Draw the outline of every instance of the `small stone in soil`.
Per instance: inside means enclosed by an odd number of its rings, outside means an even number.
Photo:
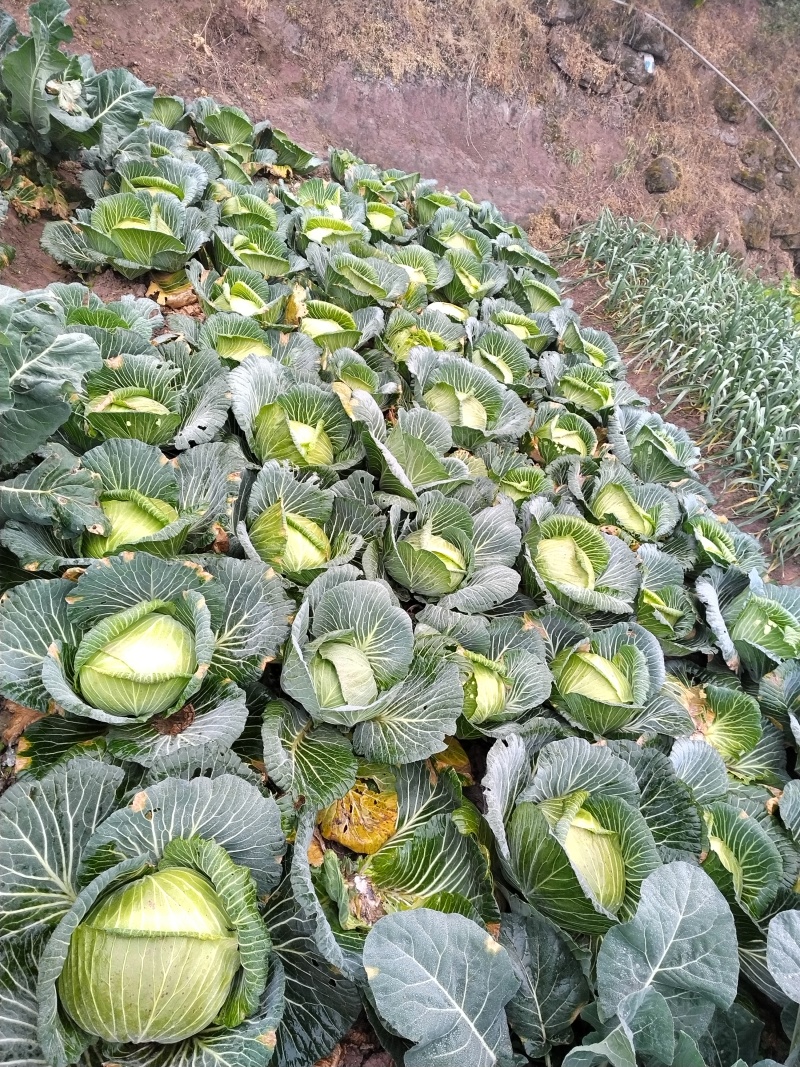
[[[765,171],[752,170],[744,166],[735,167],[731,174],[731,178],[733,182],[753,192],[759,193],[765,188],[767,180],[767,176]]]
[[[599,53],[601,58],[616,65],[624,79],[636,86],[642,86],[652,81],[655,75],[652,55],[639,52],[615,39],[611,39],[605,43]]]
[[[765,250],[769,248],[771,229],[771,216],[768,208],[761,204],[754,204],[743,212],[740,216],[741,231],[746,247],[750,249]]]
[[[588,5],[586,0],[535,0],[534,5],[536,12],[546,25],[554,25],[560,23],[571,23],[577,21],[585,14]]]
[[[641,13],[636,13],[623,37],[624,43],[638,51],[650,53],[658,60],[665,62],[669,57],[669,52],[666,45],[665,31],[651,19]]]
[[[647,167],[644,173],[645,186],[650,194],[660,194],[669,192],[677,188],[682,178],[681,168],[677,161],[666,155],[662,155],[655,158]]]

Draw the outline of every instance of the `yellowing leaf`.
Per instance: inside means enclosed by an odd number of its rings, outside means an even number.
[[[358,782],[344,797],[336,801],[322,812],[319,823],[320,829],[325,838],[336,842],[362,854],[374,854],[394,833],[397,825],[398,809],[397,793],[372,791],[366,783]]]

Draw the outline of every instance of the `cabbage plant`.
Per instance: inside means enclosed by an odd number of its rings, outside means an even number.
[[[80,389],[87,374],[102,367],[100,349],[92,337],[78,329],[68,330],[65,309],[58,302],[30,307],[23,294],[10,289],[0,309],[0,323],[8,343],[0,347],[0,372],[7,383],[0,419],[0,462],[4,466],[21,463],[65,423],[71,412],[69,400],[72,392]]]
[[[520,549],[520,532],[514,520],[513,506],[503,500],[472,515],[466,505],[435,490],[419,496],[417,512],[406,518],[397,504],[391,509],[384,539],[382,561],[387,573],[402,587],[417,594],[420,598],[438,601],[442,606],[468,612],[485,611],[511,597],[517,590],[519,577],[512,568]]]
[[[479,477],[485,474],[497,487],[500,492],[516,504],[520,504],[526,500],[553,491],[553,484],[550,478],[524,454],[510,446],[489,442],[488,444],[476,446],[470,465],[472,470]]]
[[[419,624],[443,635],[448,649],[459,666],[464,694],[463,718],[459,725],[459,736],[489,734],[509,722],[523,722],[548,699],[551,691],[552,676],[545,662],[545,650],[541,635],[514,617],[488,620],[480,616],[467,618],[457,613],[430,604],[418,617]]]
[[[428,309],[417,315],[398,307],[389,316],[381,342],[398,362],[406,361],[413,348],[420,346],[439,351],[458,351],[463,343],[464,329],[441,312]]]
[[[387,430],[382,417],[369,405],[365,410],[361,425],[361,433],[368,467],[376,478],[379,489],[389,498],[396,497],[416,503],[423,492],[436,490],[449,495],[473,478],[464,460],[453,454],[453,436],[451,426],[444,417],[426,409],[400,409],[396,423]]]
[[[240,523],[237,533],[247,553],[270,564],[281,574],[298,583],[307,584],[328,567],[346,563],[363,548],[367,537],[377,535],[384,523],[374,502],[369,482],[355,475],[334,485],[331,489],[323,489],[315,475],[302,479],[296,476],[288,465],[269,460],[258,474],[249,495],[246,526]]]
[[[588,457],[593,455],[597,447],[597,437],[590,423],[578,414],[568,411],[563,406],[547,403],[539,406],[531,428],[531,439],[536,450],[546,464],[564,456]]]
[[[598,522],[618,527],[638,541],[661,540],[673,531],[680,518],[680,509],[675,497],[667,488],[655,483],[640,483],[620,464],[608,460],[600,466],[599,473],[588,498],[589,509]]]
[[[752,677],[759,678],[785,662],[797,658],[800,647],[800,603],[793,587],[769,585],[753,570],[748,579],[740,572],[733,569],[728,577],[718,568],[711,568],[698,587],[698,594],[707,606],[708,622],[729,666],[738,670],[742,665]]]
[[[414,377],[417,397],[423,406],[443,416],[451,425],[456,443],[467,447],[497,437],[518,437],[525,433],[530,421],[530,412],[516,393],[504,387],[490,371],[465,359],[418,348],[409,364],[409,369]]]
[[[201,166],[186,159],[175,158],[171,154],[149,159],[119,159],[110,174],[101,179],[97,172],[90,172],[89,181],[84,181],[84,188],[95,201],[105,196],[122,192],[136,193],[144,191],[152,195],[163,193],[175,196],[185,205],[197,204],[209,183],[209,173]]]
[[[639,587],[639,578],[634,554],[620,539],[602,531],[578,515],[558,512],[548,501],[538,497],[526,504],[525,519],[529,523],[524,539],[525,574],[530,590],[541,590],[554,601],[577,614],[609,613],[623,615],[630,613],[633,599]]]
[[[281,687],[307,711],[313,720],[353,728],[354,750],[367,759],[405,763],[424,758],[445,748],[444,737],[453,733],[464,701],[456,664],[443,664],[424,646],[416,647],[412,621],[383,582],[358,580],[358,570],[347,565],[330,569],[307,587],[294,621],[281,675]]]
[[[47,773],[35,789],[21,781],[0,800],[0,821],[7,846],[8,890],[0,915],[3,966],[25,960],[5,1006],[15,1010],[4,1034],[15,1044],[27,1033],[29,1056],[64,1067],[90,1056],[122,1056],[137,1062],[155,1057],[169,1065],[232,1056],[266,1067],[277,1043],[286,1057],[298,1043],[323,1056],[331,1047],[328,1032],[344,1032],[360,1009],[355,987],[332,969],[315,948],[296,905],[279,884],[285,843],[276,802],[251,783],[228,772],[191,781],[175,778],[148,781],[130,797],[120,766],[77,758]],[[304,1002],[315,1007],[319,1022],[294,1014],[290,1004],[301,991]],[[71,822],[71,803],[81,797],[81,823]]]
[[[126,277],[134,279],[152,270],[171,272],[183,268],[195,252],[209,239],[216,217],[214,206],[208,205],[202,210],[188,206],[172,192],[137,191],[115,193],[99,199],[92,209],[78,209],[76,229],[68,223],[49,223],[43,237],[43,246],[56,260],[83,274],[107,263]]]
[[[253,452],[260,461],[272,460],[287,461],[299,467],[351,467],[359,457],[360,449],[354,439],[353,426],[336,393],[325,385],[304,380],[273,359],[268,362],[250,354],[231,374],[232,402],[234,411]]]
[[[636,601],[636,618],[638,623],[657,637],[666,655],[685,656],[699,646],[708,647],[709,639],[699,620],[697,602],[684,585],[684,570],[680,563],[666,552],[651,545],[641,545],[637,552],[642,579],[642,583]]]
[[[699,451],[685,430],[671,423],[665,422],[658,414],[629,406],[621,406],[609,421],[609,434],[615,453],[621,462],[632,469],[643,480],[668,484],[681,482],[694,477],[693,472],[699,458]]]
[[[157,352],[147,344],[132,352],[125,351],[106,359],[102,368],[86,376],[81,393],[73,398],[74,412],[64,432],[77,447],[86,448],[100,440],[112,438],[130,438],[156,445],[172,444],[179,449],[211,440],[224,424],[230,402],[228,377],[215,353],[210,350],[194,357],[186,343],[175,341],[161,345]]]
[[[661,865],[654,837],[639,809],[640,792],[635,776],[625,762],[604,749],[593,748],[579,738],[551,742],[541,750],[533,773],[526,768],[525,778],[519,777],[516,794],[506,798],[506,815],[496,812],[503,821],[493,824],[506,871],[528,903],[569,931],[603,933],[615,922],[633,916],[644,879]]]
[[[665,680],[663,655],[654,636],[635,624],[620,623],[594,633],[589,641],[561,649],[550,662],[555,684],[553,702],[571,724],[596,736],[607,736],[622,732],[640,733],[647,730],[668,733],[691,732],[691,723],[663,691]]]
[[[281,322],[291,291],[288,286],[267,283],[260,272],[243,267],[230,266],[221,275],[215,271],[203,271],[198,261],[193,261],[188,272],[192,280],[195,290],[207,313],[213,315],[217,312],[227,312],[253,319],[263,329]],[[230,358],[231,352],[224,354]]]
[[[285,635],[289,607],[276,576],[267,574],[262,564],[222,559],[212,565],[215,574],[196,565],[165,561],[147,553],[128,553],[93,563],[77,580],[35,580],[17,588],[2,602],[3,638],[0,650],[0,676],[5,694],[43,713],[52,713],[56,705],[79,730],[78,719],[103,724],[93,730],[127,758],[149,763],[156,754],[217,739],[232,742],[243,730],[247,713],[240,684],[255,681]],[[176,715],[174,730],[160,729],[160,723]]]
[[[306,177],[320,162],[282,131],[215,100],[160,97],[124,71],[99,71],[69,52],[64,0],[36,0],[26,34],[0,19],[0,174],[16,202],[32,204],[57,163],[77,155],[88,205],[45,231],[45,246],[84,274],[107,267],[151,282],[147,296],[104,300],[80,283],[0,292],[0,663],[6,778],[18,778],[0,801],[4,880],[0,890],[0,1002],[5,1058],[19,1064],[113,1063],[141,1067],[304,1067],[329,1057],[362,1011],[397,1064],[724,1065],[783,1055],[778,1016],[793,1040],[800,845],[796,752],[800,739],[799,609],[792,586],[779,586],[757,541],[712,511],[689,434],[654,414],[630,386],[614,340],[580,322],[549,260],[493,204],[332,148],[326,177]]]
[[[205,150],[213,159],[223,177],[248,185],[256,174],[277,161],[277,155],[269,149],[270,129],[266,123],[256,127],[244,112],[238,108],[228,105],[219,106],[211,97],[203,97],[193,102],[189,112],[192,124]]]
[[[167,559],[187,549],[207,547],[229,523],[229,498],[233,482],[245,462],[236,449],[220,443],[202,445],[169,462],[159,449],[135,440],[113,438],[78,459],[65,450],[55,450],[30,471],[5,484],[2,511],[7,521],[0,534],[0,540],[31,570],[55,571],[127,550],[145,551]],[[56,510],[32,506],[35,494],[44,492],[59,496]]]

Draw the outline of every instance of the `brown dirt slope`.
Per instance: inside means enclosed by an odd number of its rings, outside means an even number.
[[[535,216],[535,232],[544,245],[575,220],[595,216],[602,207],[658,220],[691,238],[720,228],[741,253],[740,216],[759,203],[772,215],[784,215],[800,197],[800,177],[752,112],[746,109],[728,123],[714,109],[717,78],[673,38],[633,41],[657,53],[652,79],[642,69],[642,52],[633,53],[633,74],[621,71],[632,55],[619,45],[632,37],[630,16],[609,0],[342,0],[172,0],[74,0],[75,47],[91,52],[98,66],[125,65],[165,91],[190,97],[206,92],[269,119],[318,152],[333,143],[386,165],[418,170],[454,188],[467,188],[478,198],[490,197],[520,221]],[[649,7],[730,75],[773,118],[800,157],[800,9],[798,0],[707,0],[699,9],[685,0],[653,0]],[[655,157],[665,154],[676,162],[682,179],[674,190],[663,194],[648,193],[643,173]],[[791,268],[791,257],[774,241],[749,252],[749,261],[775,274]],[[779,3],[796,13],[794,31],[769,32]],[[4,5],[24,22],[24,2],[9,0]],[[765,186],[759,193],[731,181],[744,170],[746,183]]]

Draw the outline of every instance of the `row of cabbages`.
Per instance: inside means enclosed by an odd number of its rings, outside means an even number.
[[[9,370],[0,413],[3,601],[0,605],[0,686],[5,696],[41,714],[17,743],[17,780],[0,802],[0,834],[7,847],[0,898],[0,1012],[9,1063],[264,1067],[267,1062],[308,1067],[330,1051],[363,1009],[398,1064],[485,1067],[537,1061],[570,1044],[564,1064],[724,1065],[757,1059],[763,1020],[795,1028],[799,947],[800,798],[792,768],[800,674],[800,595],[768,582],[758,543],[714,514],[694,473],[698,450],[628,387],[609,336],[584,327],[559,295],[553,268],[494,207],[333,151],[330,180],[295,178],[315,161],[284,139],[282,164],[243,114],[205,99],[190,109],[163,97],[117,152],[85,176],[95,207],[50,230],[45,243],[79,270],[109,263],[127,276],[166,269],[156,283],[167,300],[193,287],[205,316],[163,315],[152,300],[128,298],[105,304],[79,283],[2,296],[2,360]]]

